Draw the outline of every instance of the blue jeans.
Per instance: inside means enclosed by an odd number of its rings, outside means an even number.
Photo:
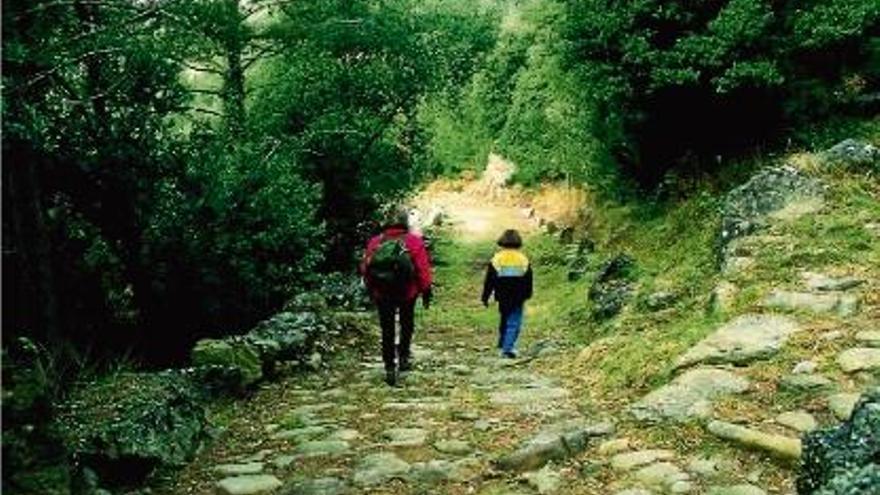
[[[498,346],[504,353],[513,352],[515,349],[516,343],[519,336],[523,320],[523,305],[521,304],[511,307],[499,307],[500,311],[499,336]]]

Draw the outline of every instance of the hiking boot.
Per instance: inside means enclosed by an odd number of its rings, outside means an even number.
[[[410,372],[413,368],[412,364],[410,361],[406,360],[407,361],[401,361],[400,365],[399,366],[399,371],[403,373],[408,372]]]
[[[396,370],[386,370],[385,381],[389,386],[393,387],[397,387],[398,378]]]
[[[518,355],[516,351],[505,351],[507,352],[503,352],[503,357],[510,359],[514,359],[518,357]]]

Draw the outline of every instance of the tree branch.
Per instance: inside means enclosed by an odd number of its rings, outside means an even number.
[[[188,88],[187,91],[191,93],[211,95],[214,96],[222,96],[223,92],[220,90],[202,89],[192,88]]]
[[[202,72],[220,75],[223,75],[225,72],[219,67],[215,66],[207,67],[195,65],[185,60],[171,57],[168,57],[168,60],[175,62],[187,69],[192,70],[198,72]]]
[[[37,14],[55,7],[71,7],[77,4],[82,5],[88,5],[110,7],[122,10],[140,10],[133,2],[127,5],[119,2],[104,0],[82,0],[78,1],[70,0],[60,0],[51,2],[45,2],[29,9],[23,11],[13,18],[16,22],[28,15]]]
[[[124,50],[118,47],[110,47],[95,50],[85,53],[77,57],[54,66],[38,74],[33,78],[26,81],[21,84],[11,88],[11,91],[18,91],[26,89],[57,73],[64,67],[82,62],[96,56],[116,53]]]
[[[223,113],[213,110],[205,108],[188,106],[179,106],[174,108],[171,110],[182,112],[188,112],[192,111],[206,114],[222,118],[226,118]]]
[[[142,11],[121,23],[116,23],[105,26],[99,29],[94,29],[80,34],[68,40],[63,41],[66,44],[74,43],[90,37],[109,31],[116,28],[124,28],[136,22],[140,22],[146,20],[151,16],[158,13],[158,6]]]
[[[243,59],[242,67],[245,71],[256,62],[264,58],[268,58],[279,55],[285,51],[285,47],[280,47],[272,45],[267,45],[252,55]]]
[[[270,8],[284,5],[289,4],[296,3],[300,0],[275,0],[277,1],[268,2],[257,5],[249,9],[244,9],[244,19],[246,20],[251,17]]]

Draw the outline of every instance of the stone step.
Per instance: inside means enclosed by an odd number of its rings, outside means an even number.
[[[781,459],[791,461],[799,459],[801,452],[801,443],[800,439],[774,434],[766,433],[746,427],[718,420],[714,420],[707,425],[707,430],[718,437],[736,443],[745,447],[763,451]]]
[[[516,471],[526,471],[540,468],[552,460],[562,460],[578,454],[586,449],[591,439],[612,434],[615,426],[606,422],[589,424],[587,423],[567,422],[557,425],[552,425],[525,442],[517,450],[496,459],[495,463],[501,470]]]

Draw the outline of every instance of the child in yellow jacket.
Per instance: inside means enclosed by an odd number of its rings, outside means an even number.
[[[517,358],[516,343],[520,333],[523,320],[523,308],[525,301],[531,298],[533,289],[533,276],[529,260],[522,250],[522,238],[516,230],[510,229],[504,232],[497,243],[501,249],[494,255],[487,268],[481,302],[488,308],[490,296],[494,293],[500,313],[498,346],[505,358]]]

